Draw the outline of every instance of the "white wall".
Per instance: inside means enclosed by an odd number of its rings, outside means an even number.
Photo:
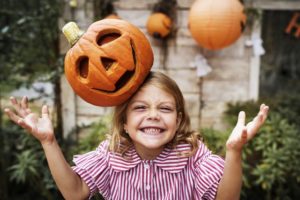
[[[232,45],[224,49],[217,51],[206,50],[198,46],[192,38],[187,28],[189,8],[193,1],[191,0],[179,0],[177,15],[178,21],[177,26],[178,28],[177,37],[169,42],[168,49],[168,56],[166,62],[166,69],[162,70],[161,63],[163,57],[161,45],[146,33],[145,26],[148,17],[151,13],[151,8],[156,1],[152,0],[120,0],[115,2],[115,7],[119,16],[139,27],[148,37],[154,50],[155,58],[153,69],[161,70],[170,75],[178,84],[185,96],[189,113],[191,117],[193,128],[197,129],[200,127],[211,127],[218,129],[223,129],[224,125],[222,115],[227,103],[234,101],[242,101],[250,99],[256,99],[258,95],[259,67],[259,57],[253,56],[252,47],[246,47],[245,43],[250,37],[253,32],[260,34],[260,27],[258,26],[251,30],[246,30],[239,40]],[[65,133],[69,132],[75,125],[86,125],[97,120],[102,116],[111,113],[111,108],[102,108],[90,105],[82,100],[74,94],[66,81],[63,81],[62,88],[64,116],[64,129]],[[93,20],[91,1],[78,0],[78,6],[75,10],[76,20],[82,29],[86,29]],[[212,68],[212,72],[201,81],[202,95],[200,91],[199,79],[196,75],[196,70],[189,66],[197,54],[200,54],[207,58],[208,63]],[[61,50],[62,54],[70,48],[66,41],[62,36]],[[61,26],[70,19],[69,9],[67,6],[65,20],[61,20]],[[203,101],[202,107],[200,104],[200,97]]]

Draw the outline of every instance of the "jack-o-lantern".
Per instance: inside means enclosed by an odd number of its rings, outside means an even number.
[[[121,104],[125,101],[136,91],[148,74],[153,64],[153,53],[150,45],[144,34],[135,26],[123,20],[113,19],[104,19],[92,24],[87,30],[67,53],[65,59],[65,74],[68,81],[74,90],[76,94],[89,103],[99,106],[113,106]]]
[[[189,29],[193,38],[197,41],[199,45],[205,48],[214,50],[223,48],[230,45],[237,40],[240,36],[244,28],[246,21],[246,17],[244,13],[243,5],[237,0],[224,0],[220,1],[204,0],[196,0],[192,6],[190,10],[189,19]]]
[[[166,15],[162,13],[156,12],[158,13],[154,13],[148,18],[146,26],[147,28],[148,33],[154,37],[155,38],[163,38],[169,35],[172,25],[172,20]]]

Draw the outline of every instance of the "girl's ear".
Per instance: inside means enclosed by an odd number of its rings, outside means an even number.
[[[128,130],[127,132],[128,129],[126,128],[128,128],[126,123],[123,124],[124,130],[127,134]]]

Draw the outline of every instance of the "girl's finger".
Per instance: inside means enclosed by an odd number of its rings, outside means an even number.
[[[260,109],[260,110],[257,115],[254,119],[253,121],[258,122],[261,124],[263,124],[267,117],[269,107],[264,104],[261,104]]]
[[[266,106],[263,108],[263,123],[266,119],[268,114],[269,108],[270,107]]]
[[[241,125],[244,126],[245,124],[245,118],[246,116],[244,111],[240,111],[238,117],[237,125]]]
[[[245,128],[243,128],[241,136],[241,140],[244,145],[247,141],[247,129]]]
[[[42,110],[42,118],[49,118],[49,113],[48,106],[47,105],[43,105]]]
[[[260,111],[262,111],[265,106],[264,102],[263,104],[260,105]]]
[[[28,99],[25,95],[22,99],[20,104],[22,109],[26,112],[27,112],[28,106]]]
[[[253,120],[255,123],[259,123],[261,126],[262,122],[263,124],[265,120],[266,119],[268,110],[268,106],[264,105],[266,104],[261,104],[260,109],[257,115]]]
[[[10,97],[11,104],[12,104],[14,108],[18,115],[20,115],[22,117],[26,116],[26,114],[22,108],[21,103],[19,103],[15,97]]]
[[[7,115],[11,120],[17,124],[18,124],[18,120],[21,118],[9,109],[7,108],[4,109],[4,110]]]
[[[261,113],[257,113],[259,114],[255,117],[254,122],[257,124],[262,124],[263,120],[263,113],[259,112]]]
[[[261,113],[259,113],[255,118],[253,121],[253,125],[252,129],[253,129],[252,131],[256,133],[259,129],[263,123],[263,114]]]
[[[16,110],[17,112],[20,108],[20,104],[19,106],[17,99],[14,97],[10,97],[10,99],[11,103]]]

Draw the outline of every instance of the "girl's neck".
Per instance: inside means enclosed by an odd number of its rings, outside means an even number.
[[[143,161],[144,160],[153,160],[163,151],[164,147],[158,148],[160,149],[149,149],[141,148],[143,149],[139,148],[136,144],[135,147],[137,153]]]

